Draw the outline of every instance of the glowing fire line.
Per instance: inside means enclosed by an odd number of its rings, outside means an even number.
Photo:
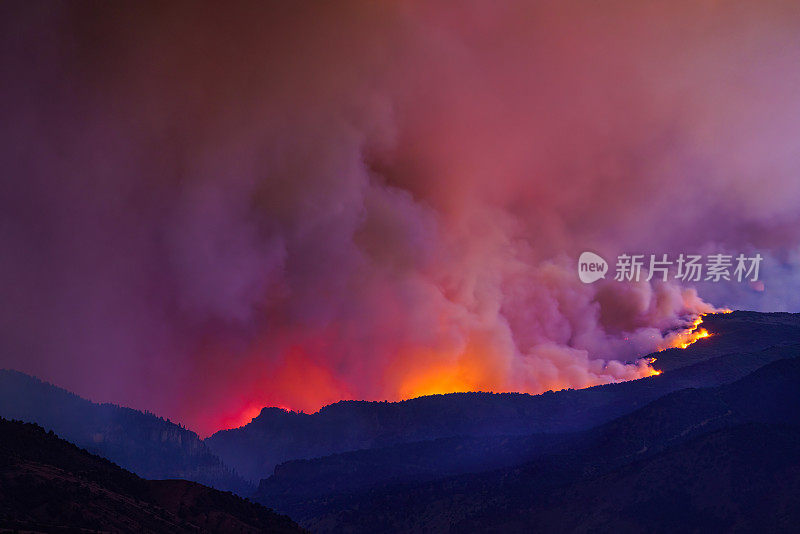
[[[668,335],[658,347],[659,352],[672,348],[685,349],[701,339],[709,338],[713,335],[706,329],[699,326],[703,323],[703,319],[707,314],[699,314],[693,321],[691,325],[680,331]],[[714,313],[732,313],[733,310],[725,309]],[[654,369],[653,375],[660,375],[663,371]],[[652,365],[656,360],[656,358],[650,358],[648,363]]]

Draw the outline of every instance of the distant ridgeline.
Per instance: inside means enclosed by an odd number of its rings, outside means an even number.
[[[797,357],[775,361],[731,384],[710,388],[681,390],[665,396],[632,413],[586,431],[563,435],[449,440],[353,452],[286,464],[260,486],[259,499],[270,503],[315,533],[428,532],[529,532],[532,527],[541,532],[796,532],[800,514],[800,361]],[[493,460],[481,467],[475,460],[482,454]],[[465,459],[463,470],[457,474],[457,464]]]
[[[149,413],[110,404],[96,404],[67,391],[16,371],[0,370],[0,417],[36,423],[75,444],[110,460],[142,477],[159,479],[180,478],[194,481],[220,489],[249,495],[253,488],[211,452],[195,433],[169,421]]]
[[[519,531],[534,523],[544,530],[603,530],[664,531],[750,529],[762,524],[779,531],[800,521],[800,459],[797,454],[800,363],[800,314],[735,312],[704,317],[703,325],[712,335],[684,349],[670,349],[652,355],[663,374],[633,381],[539,395],[476,393],[436,395],[399,402],[341,401],[310,415],[266,407],[250,424],[200,440],[194,433],[154,415],[112,405],[99,405],[18,372],[0,371],[0,416],[33,422],[146,478],[184,478],[249,496],[290,516],[316,532]],[[594,503],[590,514],[577,509],[576,498]],[[760,493],[763,498],[751,507],[745,500]],[[599,494],[609,496],[601,502],[590,497]]]
[[[735,312],[704,317],[703,325],[713,335],[684,349],[671,349],[653,354],[657,359],[655,367],[666,370],[661,375],[628,382],[535,395],[520,394],[464,393],[431,396],[399,402],[342,401],[326,407],[314,414],[289,412],[276,408],[266,408],[250,423],[238,429],[220,431],[205,440],[211,449],[246,479],[255,480],[269,476],[278,464],[294,459],[313,458],[352,450],[376,448],[443,438],[501,436],[521,436],[539,433],[560,433],[584,430],[631,412],[664,395],[681,389],[716,386],[734,381],[770,362],[794,355],[800,343],[800,314]]]

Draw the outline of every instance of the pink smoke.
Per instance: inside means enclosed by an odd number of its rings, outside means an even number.
[[[791,2],[606,2],[474,2],[451,5],[418,2],[270,3],[4,6],[2,38],[3,112],[1,160],[4,164],[0,271],[6,303],[0,317],[3,366],[28,371],[87,396],[153,410],[205,432],[236,423],[267,403],[309,410],[342,398],[388,399],[462,389],[540,391],[633,379],[653,372],[639,357],[663,345],[665,333],[714,308],[697,293],[720,305],[762,308],[798,308],[785,291],[798,277],[798,215],[800,155],[796,152],[800,15]],[[769,257],[762,287],[601,282],[583,286],[574,265],[584,249],[612,258],[621,253],[760,252]]]

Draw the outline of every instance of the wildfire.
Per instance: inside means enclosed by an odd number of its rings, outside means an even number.
[[[384,399],[401,400],[436,394],[473,391],[492,391],[503,382],[502,374],[490,364],[502,356],[494,353],[490,342],[475,338],[458,351],[441,353],[427,349],[406,349],[387,370],[386,379],[391,386],[385,390]],[[313,412],[321,407],[341,399],[355,398],[335,374],[300,347],[294,347],[286,352],[283,359],[263,380],[271,385],[268,396],[260,390],[242,397],[239,410],[222,418],[214,425],[213,429],[240,427],[259,415],[262,406],[278,406],[289,411],[288,407],[276,402],[279,399],[291,399],[293,409]],[[699,340],[714,335],[701,325],[706,314],[695,316],[683,329],[668,333],[656,349],[661,351],[671,348],[685,349]],[[624,378],[627,380],[661,375],[664,371],[654,367],[657,358],[651,357],[638,360],[635,376]],[[549,390],[556,391],[568,387],[576,387],[575,381],[559,381],[560,376],[553,376],[550,381],[543,381],[537,388],[520,390],[534,394]],[[577,385],[583,387],[606,383],[610,380],[596,380]],[[731,313],[730,309],[713,313]]]
[[[492,385],[500,380],[487,363],[485,356],[492,348],[484,344],[473,340],[457,358],[443,359],[439,354],[425,350],[409,350],[404,353],[401,366],[392,369],[396,372],[400,370],[399,377],[398,392],[401,399],[413,398],[426,395],[467,391],[490,390]]]
[[[699,340],[705,338],[712,336],[705,328],[701,328],[695,331],[690,332],[690,338],[686,341],[679,344],[678,347],[684,349]]]
[[[658,352],[672,348],[676,348],[685,349],[701,339],[707,338],[713,335],[706,329],[701,327],[704,317],[709,314],[700,314],[694,319],[690,325],[680,331],[674,332],[666,336],[663,341],[658,347]],[[651,371],[650,376],[658,376],[664,371],[653,368],[652,364],[656,362],[656,358],[650,358],[647,363],[649,364]],[[723,309],[714,313],[732,313],[733,310],[727,309]]]
[[[684,349],[701,339],[707,338],[713,336],[710,332],[701,326],[703,319],[707,314],[701,314],[695,318],[690,326],[680,331],[669,334],[659,346],[659,352],[671,348],[677,348]],[[732,313],[732,310],[726,309],[716,313]]]
[[[652,364],[656,362],[657,360],[655,357],[645,358],[647,365],[646,370],[647,368],[647,374],[644,376],[656,376],[662,374],[663,371],[652,367]]]
[[[408,376],[403,382],[400,389],[400,398],[413,398],[427,395],[477,390],[475,382],[465,375],[464,370],[456,363],[455,365],[438,365],[432,366]]]

